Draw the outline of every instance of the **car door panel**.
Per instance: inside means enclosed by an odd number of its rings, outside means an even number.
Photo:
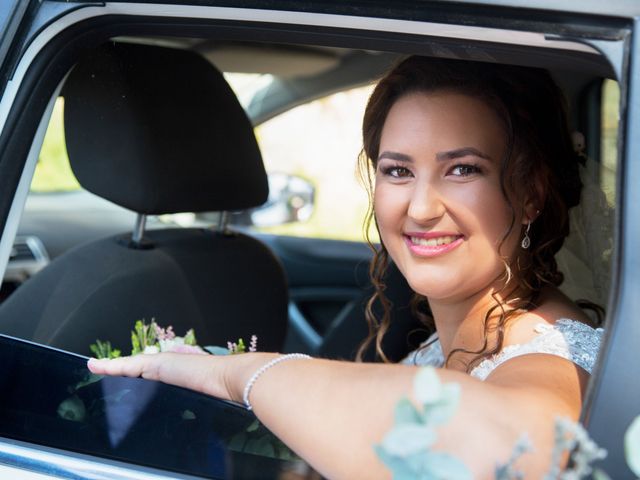
[[[363,310],[365,300],[370,292],[370,283],[368,279],[368,267],[372,254],[368,246],[363,243],[334,240],[316,239],[258,234],[257,237],[268,245],[281,262],[286,272],[289,284],[289,331],[287,343],[287,350],[317,353],[323,342],[324,336],[342,322],[349,312],[355,309]]]

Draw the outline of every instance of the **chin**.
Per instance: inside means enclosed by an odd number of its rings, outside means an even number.
[[[433,280],[440,276],[433,275],[426,279],[423,277],[406,277],[409,285],[413,291],[430,299],[439,300],[448,298],[456,295],[462,285],[462,281],[456,281],[440,279],[436,281]]]

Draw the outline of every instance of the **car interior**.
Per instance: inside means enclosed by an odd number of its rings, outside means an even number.
[[[164,36],[121,36],[85,51],[63,85],[65,138],[70,167],[85,196],[79,203],[65,202],[70,193],[33,194],[28,198],[3,289],[0,317],[0,332],[87,355],[91,343],[100,338],[127,352],[131,327],[138,318],[173,325],[178,332],[194,327],[201,345],[225,345],[227,341],[257,334],[261,350],[298,351],[334,358],[352,358],[368,330],[363,310],[372,290],[367,274],[372,253],[364,242],[266,233],[242,223],[247,211],[266,202],[268,181],[252,128],[305,104],[351,88],[371,84],[404,53],[307,45],[296,45]],[[450,50],[427,53],[481,61],[520,63],[549,68],[567,96],[571,109],[573,127],[583,135],[595,183],[612,191],[615,163],[615,131],[604,132],[605,92],[615,86],[612,68],[600,57],[580,51],[570,55],[529,49],[524,62],[517,49],[470,50],[468,46],[452,44]],[[396,268],[390,267],[387,292],[393,304],[393,324],[383,348],[391,360],[400,360],[431,333],[410,310],[412,292]],[[574,298],[589,298],[606,304],[608,286],[584,273],[595,257],[593,246],[572,238],[559,260],[566,273],[565,291]],[[252,73],[267,82],[243,100],[245,112],[219,72]],[[188,211],[199,221],[187,228],[157,219]],[[602,238],[595,247],[610,246],[612,238]],[[371,347],[364,358],[377,359]]]

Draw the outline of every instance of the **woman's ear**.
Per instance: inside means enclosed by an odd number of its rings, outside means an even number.
[[[537,219],[541,212],[545,203],[546,193],[546,182],[543,180],[542,175],[538,174],[530,187],[528,195],[524,198],[524,204],[522,222],[523,225],[534,222]]]

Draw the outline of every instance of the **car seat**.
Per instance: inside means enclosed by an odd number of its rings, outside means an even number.
[[[23,285],[0,307],[0,332],[88,355],[89,345],[97,339],[107,340],[128,355],[131,330],[138,319],[155,320],[162,326],[172,325],[178,336],[193,327],[200,345],[221,345],[257,334],[259,350],[279,351],[284,343],[287,321],[287,287],[283,269],[269,249],[254,238],[230,230],[222,221],[218,228],[170,228],[145,231],[145,216],[186,212],[243,210],[264,203],[268,195],[267,178],[251,123],[221,73],[197,53],[145,45],[111,43],[89,52],[73,69],[64,85],[66,145],[72,169],[82,187],[138,214],[134,231],[75,247],[59,257]]]

